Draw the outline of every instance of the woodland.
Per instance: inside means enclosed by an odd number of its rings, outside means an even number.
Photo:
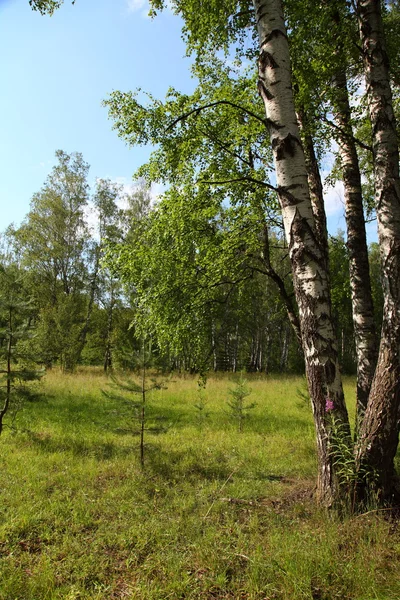
[[[152,18],[167,7],[182,18],[184,39],[198,86],[190,96],[171,88],[164,99],[155,98],[150,90],[114,91],[103,101],[116,132],[127,144],[153,147],[149,160],[134,174],[136,185],[130,193],[110,180],[98,179],[93,190],[88,185],[89,166],[80,153],[56,152],[53,170],[33,199],[23,224],[9,227],[1,236],[1,354],[3,381],[0,400],[0,431],[33,440],[18,428],[41,403],[36,379],[69,382],[90,372],[113,383],[117,396],[103,391],[104,402],[139,393],[139,421],[141,432],[141,476],[145,467],[144,431],[151,435],[145,416],[146,393],[156,396],[176,384],[163,381],[170,376],[196,384],[197,431],[201,437],[208,422],[208,387],[236,376],[226,408],[244,436],[250,422],[257,432],[264,418],[257,407],[263,396],[258,381],[295,382],[287,394],[308,412],[312,463],[301,476],[314,481],[311,496],[326,526],[326,511],[342,519],[386,512],[397,523],[400,489],[396,466],[399,435],[400,373],[400,192],[398,135],[400,68],[400,6],[397,1],[363,0],[260,0],[248,1],[150,0]],[[287,593],[289,566],[282,584],[272,590],[260,584],[241,592],[226,574],[224,583],[201,587],[206,579],[196,571],[196,585],[162,596],[158,590],[131,592],[125,597],[308,598],[396,598],[388,588],[371,579],[374,596],[352,581],[347,590],[324,574]],[[320,172],[330,156],[329,182],[343,181],[346,230],[328,234],[324,204],[324,182]],[[267,410],[272,422],[292,417],[294,430],[303,417],[290,412],[283,400]],[[29,0],[32,8],[45,14],[61,8],[62,0]],[[367,244],[365,224],[377,221],[378,242]],[[225,470],[217,487],[220,493],[240,467]],[[161,459],[153,447],[147,460],[161,472]],[[123,377],[136,369],[142,380],[138,385]],[[163,193],[154,201],[150,186],[161,183]],[[254,500],[241,498],[237,506],[261,506]],[[255,568],[247,552],[234,555]],[[219,451],[232,458],[231,440]],[[259,394],[247,390],[244,372]],[[46,435],[34,443],[45,446],[50,443]],[[299,570],[292,580],[303,581]],[[213,496],[206,518],[217,499]],[[167,412],[176,406],[170,398]]]

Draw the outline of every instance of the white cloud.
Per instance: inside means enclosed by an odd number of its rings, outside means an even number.
[[[126,196],[134,193],[140,185],[140,182],[134,182],[126,177],[106,177],[103,179],[108,179],[121,187],[121,192],[119,197],[117,200],[117,204],[120,209],[126,209],[128,206]],[[98,240],[99,235],[98,226],[98,211],[90,200],[88,204],[84,209],[85,219],[90,230],[95,239]],[[151,207],[155,206],[161,194],[163,194],[166,188],[161,184],[156,183],[151,185],[150,192],[150,201]],[[91,183],[92,192],[94,190],[96,181],[101,178],[96,178]]]
[[[126,5],[129,13],[135,13],[140,12],[140,15],[144,18],[149,18],[150,6],[148,0],[126,0]],[[164,7],[164,11],[168,11],[173,12],[173,4],[171,0],[166,0]]]
[[[124,201],[124,196],[128,194],[132,194],[139,187],[140,183],[131,179],[127,177],[122,176],[118,177],[113,177],[107,176],[103,179],[110,179],[114,183],[115,183],[122,188],[120,198],[118,202],[120,208],[124,208],[127,205]],[[161,184],[157,183],[153,183],[150,188],[151,204],[153,207],[157,200],[159,196],[164,192],[166,188]],[[94,188],[95,180],[92,185],[92,188]]]
[[[334,186],[324,186],[324,195],[325,209],[327,216],[341,215],[344,210],[344,191],[343,184],[341,181],[337,181]]]
[[[127,0],[127,5],[129,12],[136,12],[144,8],[147,4],[147,0]]]

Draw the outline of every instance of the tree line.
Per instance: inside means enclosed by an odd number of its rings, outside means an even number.
[[[131,366],[142,335],[151,333],[156,354],[155,366],[165,370],[207,371],[302,372],[304,368],[303,356],[277,285],[260,266],[266,239],[259,235],[257,220],[250,220],[244,229],[245,213],[241,217],[239,232],[235,208],[216,205],[190,215],[181,208],[173,218],[168,197],[152,202],[149,188],[141,181],[127,193],[122,186],[108,180],[97,180],[93,193],[88,187],[88,167],[81,154],[56,151],[56,164],[40,191],[33,196],[28,214],[19,227],[12,225],[3,233],[0,259],[1,297],[5,304],[1,314],[3,327],[2,347],[7,348],[8,305],[19,326],[29,323],[30,339],[15,338],[13,345],[25,348],[25,357],[47,368],[57,366],[69,373],[81,364],[103,366],[104,370]],[[333,284],[337,334],[341,341],[340,361],[345,372],[354,372],[356,366],[352,324],[348,254],[341,232],[329,242],[334,275]],[[277,229],[268,239],[270,263],[278,277],[290,284],[290,267],[285,240]],[[135,272],[124,284],[115,265],[125,247],[136,257],[128,263]],[[375,289],[379,303],[381,294],[379,263],[375,246],[369,251],[375,266]],[[146,313],[150,308],[158,317],[153,323]],[[250,245],[255,257],[247,256]]]

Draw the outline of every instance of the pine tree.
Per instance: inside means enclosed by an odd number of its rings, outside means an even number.
[[[32,312],[32,302],[22,300],[18,292],[19,282],[14,280],[0,297],[0,431],[0,435],[3,429],[5,416],[11,412],[14,416],[22,406],[25,400],[30,398],[33,393],[31,383],[40,379],[45,372],[38,369],[24,344],[32,335],[32,329],[29,316]]]
[[[148,398],[149,393],[156,390],[165,389],[164,383],[160,382],[152,377],[148,383],[148,370],[151,364],[152,354],[151,341],[146,343],[143,339],[141,352],[135,358],[138,374],[138,378],[128,377],[120,377],[112,376],[110,386],[112,391],[103,391],[104,395],[111,400],[118,401],[120,409],[119,412],[127,422],[132,421],[138,424],[138,427],[130,426],[128,430],[132,433],[140,436],[139,446],[141,467],[144,468],[145,460],[145,432],[159,433],[165,429],[160,423],[164,418],[161,416],[156,416],[152,415],[149,405]]]

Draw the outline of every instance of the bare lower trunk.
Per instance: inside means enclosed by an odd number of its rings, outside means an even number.
[[[13,327],[12,310],[10,307],[8,318],[8,326],[9,332],[8,332],[7,355],[7,369],[6,374],[7,378],[6,385],[6,395],[4,403],[2,408],[0,411],[0,435],[4,427],[3,420],[9,408],[11,397],[11,362],[12,350],[13,334],[12,336]]]
[[[142,399],[140,413],[140,459],[141,467],[144,468],[144,443],[145,421],[145,416],[146,394],[146,375],[145,356],[144,343],[143,346],[143,355],[142,378],[142,386],[141,395]]]
[[[318,463],[318,489],[319,501],[330,506],[340,497],[341,493],[330,446],[332,434],[326,409],[333,408],[336,420],[341,426],[345,442],[350,443],[348,416],[344,401],[332,320],[328,276],[323,248],[318,243],[307,178],[307,171],[294,108],[288,43],[282,9],[281,0],[254,0],[260,44],[259,71],[259,91],[264,102],[275,162],[277,183],[291,262],[300,322],[307,377],[312,404],[317,437]]]
[[[85,321],[79,333],[76,353],[75,360],[75,365],[80,361],[81,355],[86,343],[87,337],[89,330],[90,322],[93,310],[95,295],[97,287],[97,280],[99,268],[100,253],[100,249],[97,247],[96,252],[95,267],[93,272],[87,309]]]
[[[280,363],[280,372],[284,372],[287,368],[289,349],[290,335],[290,331],[289,327],[285,324],[283,329],[282,336],[282,345]]]
[[[111,297],[110,305],[108,308],[107,331],[106,338],[106,347],[104,355],[104,364],[103,362],[104,371],[107,372],[111,369],[113,364],[112,357],[112,342],[113,320],[113,298]]]
[[[358,431],[364,416],[375,370],[378,352],[378,342],[375,328],[374,313],[371,288],[368,253],[362,195],[361,178],[357,153],[351,125],[351,112],[348,95],[346,74],[344,69],[337,73],[334,81],[336,88],[335,92],[336,98],[334,113],[339,132],[338,137],[339,149],[343,176],[347,233],[347,246],[349,255],[350,281],[352,297],[352,305],[353,321],[357,358],[357,401],[356,432]]]
[[[213,364],[213,368],[214,372],[216,372],[218,367],[217,360],[216,344],[215,327],[215,323],[216,322],[212,321],[211,330],[211,340],[212,346]]]
[[[373,479],[381,499],[390,499],[393,492],[394,467],[393,463],[398,444],[398,427],[397,420],[400,398],[400,194],[398,141],[389,80],[388,56],[385,50],[380,0],[358,0],[357,7],[363,51],[368,107],[373,134],[374,171],[375,179],[375,198],[384,292],[384,306],[382,331],[378,362],[363,423],[361,427],[356,457],[361,477],[367,472]]]
[[[235,333],[234,356],[233,357],[233,365],[232,369],[235,374],[237,370],[237,362],[239,347],[239,327],[238,323],[236,324]]]
[[[107,309],[107,321],[106,344],[106,348],[105,350],[103,367],[105,372],[113,368],[112,343],[112,338],[114,323],[114,312],[115,304],[114,289],[111,284],[110,300]]]

